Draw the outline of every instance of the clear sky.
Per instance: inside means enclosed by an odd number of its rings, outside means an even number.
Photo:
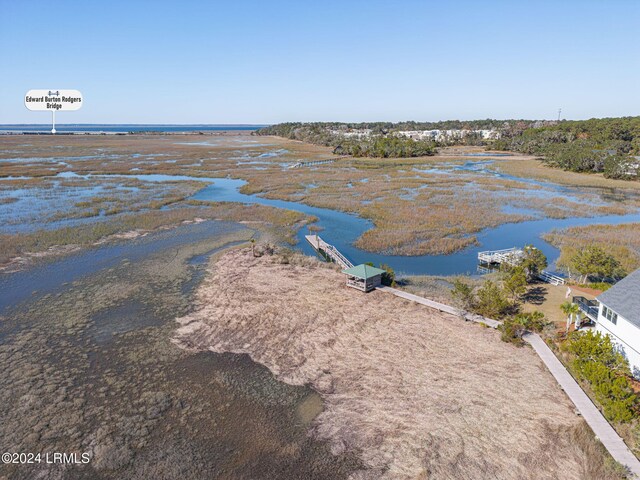
[[[59,123],[272,123],[284,121],[381,121],[498,118],[555,118],[560,106],[563,118],[576,119],[607,116],[640,115],[640,0],[471,1],[349,0],[296,1],[194,1],[0,0],[0,123],[49,123],[49,112],[29,112],[22,102],[27,89],[79,89],[85,97],[82,110],[57,114]]]

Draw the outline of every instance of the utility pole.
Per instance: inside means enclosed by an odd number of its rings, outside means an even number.
[[[559,108],[558,113],[558,122],[560,122],[561,116],[561,108]]]

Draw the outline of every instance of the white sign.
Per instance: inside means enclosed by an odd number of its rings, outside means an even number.
[[[55,126],[55,111],[73,111],[81,108],[83,101],[82,93],[77,90],[31,90],[26,93],[24,101],[26,108],[32,111],[51,111],[53,124],[52,133],[56,133]]]
[[[25,105],[29,110],[36,111],[52,110],[55,111],[72,111],[81,108],[83,99],[81,93],[77,90],[29,90],[25,96]]]

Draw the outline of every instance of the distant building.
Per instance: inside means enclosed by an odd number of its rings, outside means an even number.
[[[350,287],[355,288],[364,292],[368,292],[381,285],[382,274],[386,271],[369,265],[361,264],[347,269],[341,272],[347,276],[346,284]]]
[[[433,140],[437,141],[458,140],[470,135],[476,135],[485,140],[500,138],[500,133],[496,130],[461,130],[451,129],[449,130],[431,130],[399,131],[395,132],[396,135],[410,138],[414,140]]]
[[[600,303],[596,325],[596,331],[609,335],[615,345],[628,361],[632,372],[635,377],[640,379],[640,268],[597,297]]]

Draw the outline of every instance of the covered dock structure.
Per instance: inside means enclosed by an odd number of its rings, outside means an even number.
[[[347,276],[346,284],[350,287],[357,289],[366,293],[381,285],[382,274],[386,273],[385,270],[364,264],[361,264],[344,270],[341,272]]]

